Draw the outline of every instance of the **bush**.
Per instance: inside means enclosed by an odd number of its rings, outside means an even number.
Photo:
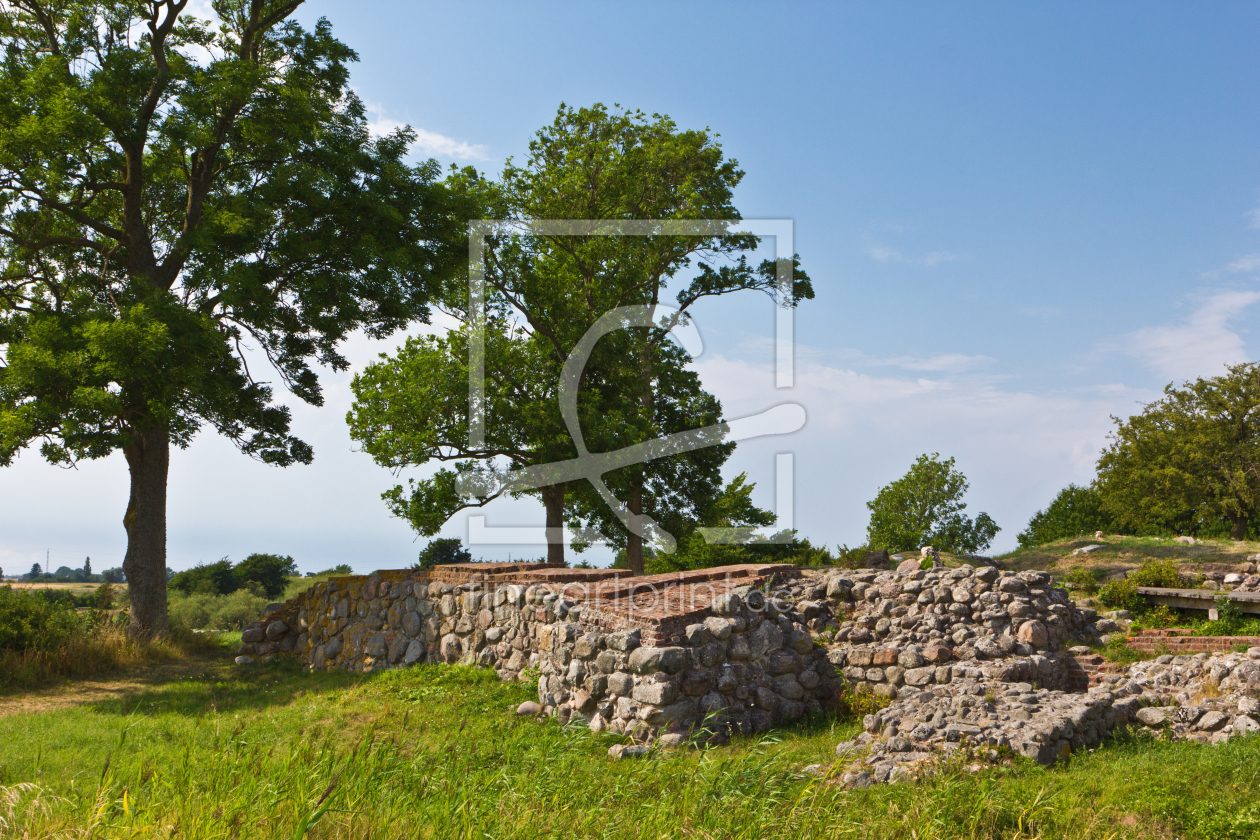
[[[1091,594],[1096,591],[1098,582],[1096,570],[1078,566],[1071,569],[1064,580],[1069,586],[1086,594]]]
[[[242,589],[227,595],[216,595],[200,592],[186,596],[173,594],[168,604],[168,615],[172,621],[188,628],[202,630],[239,630],[249,623],[262,617],[269,600],[246,589]]]
[[[17,651],[37,650],[42,651],[52,650],[62,645],[79,630],[83,623],[72,607],[36,594],[15,590],[6,585],[0,588],[0,650]]]
[[[1093,487],[1071,484],[1060,492],[1044,511],[1039,511],[1031,518],[1027,529],[1016,536],[1020,547],[1029,548],[1093,533],[1097,531],[1114,532],[1117,528],[1109,515],[1102,511],[1102,495]]]
[[[197,593],[213,595],[225,595],[233,592],[241,587],[229,558],[225,558],[212,564],[199,564],[191,569],[177,573],[170,578],[168,586],[186,595]]]
[[[1185,585],[1185,581],[1172,560],[1161,560],[1149,559],[1144,561],[1139,569],[1129,573],[1128,578],[1137,586],[1172,588],[1180,588]]]
[[[986,549],[1000,529],[987,513],[981,512],[973,520],[962,512],[967,506],[962,500],[969,486],[964,475],[954,468],[955,459],[939,460],[939,454],[919,456],[905,476],[880,489],[875,499],[866,503],[871,514],[866,541],[874,548],[896,551],[913,551],[928,545],[956,554],[976,554]]]
[[[291,557],[257,553],[250,555],[234,567],[233,572],[239,585],[246,586],[251,582],[259,585],[266,597],[274,599],[283,594],[288,584],[290,577],[298,574],[295,563]]]
[[[1147,606],[1146,599],[1137,592],[1137,584],[1131,577],[1122,580],[1110,582],[1101,587],[1098,594],[1099,602],[1110,609],[1127,610],[1137,613],[1145,610]]]
[[[314,577],[350,576],[354,574],[352,567],[347,564],[340,564],[331,568],[318,572],[307,572],[305,576],[309,578]]]
[[[473,561],[470,551],[462,546],[460,538],[440,538],[432,540],[420,551],[418,559],[413,568],[418,569],[426,569],[437,565],[469,563]]]

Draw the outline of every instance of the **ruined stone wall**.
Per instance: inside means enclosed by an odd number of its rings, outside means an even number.
[[[1077,609],[1065,590],[1052,587],[1048,573],[1000,571],[996,568],[963,566],[958,568],[914,569],[901,572],[833,572],[827,576],[827,590],[841,619],[828,656],[848,682],[868,685],[877,693],[890,698],[963,679],[1030,683],[1045,688],[1065,690],[1074,687],[1077,667],[1062,652],[1066,646],[1098,638],[1095,611]]]
[[[607,729],[650,737],[665,732],[682,732],[703,721],[713,732],[757,731],[829,705],[836,695],[835,670],[809,632],[809,621],[782,598],[767,598],[761,590],[800,576],[792,566],[744,566],[628,579],[608,570],[568,570],[537,564],[470,564],[425,571],[400,571],[322,581],[245,632],[240,656],[247,659],[291,653],[313,669],[364,672],[428,662],[464,663],[494,668],[502,679],[517,680],[526,670],[537,669],[540,710],[567,722],[579,718],[597,731]]]

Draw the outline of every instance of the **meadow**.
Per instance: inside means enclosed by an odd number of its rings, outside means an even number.
[[[606,750],[619,739],[513,714],[517,704],[536,695],[533,685],[500,683],[491,672],[458,666],[429,666],[365,675],[306,673],[291,661],[238,669],[225,650],[199,659],[188,676],[82,703],[63,690],[61,703],[13,714],[15,695],[0,700],[0,837],[387,838],[1016,838],[1246,838],[1260,836],[1260,805],[1254,797],[1260,771],[1260,737],[1209,747],[1123,736],[1051,770],[1021,760],[1006,766],[971,769],[961,762],[917,783],[848,791],[802,771],[809,765],[829,763],[836,745],[860,731],[854,720],[819,718],[724,746],[656,752],[642,759],[611,761]]]

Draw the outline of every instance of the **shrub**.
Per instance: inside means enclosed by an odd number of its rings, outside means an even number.
[[[1070,587],[1090,595],[1097,590],[1097,572],[1091,568],[1077,566],[1071,569],[1066,576],[1065,581]]]
[[[1134,612],[1144,611],[1147,605],[1146,599],[1137,592],[1137,585],[1131,577],[1122,580],[1106,583],[1099,589],[1098,596],[1099,602],[1110,609],[1127,610]]]
[[[63,644],[80,628],[82,622],[71,607],[39,595],[18,590],[6,585],[0,588],[0,650],[19,651],[33,650],[46,651],[54,649]]]
[[[1137,586],[1172,588],[1181,588],[1184,584],[1184,580],[1173,561],[1149,559],[1144,561],[1139,569],[1129,573],[1128,578]]]
[[[177,573],[171,577],[168,586],[187,595],[198,593],[213,595],[227,595],[241,587],[229,558],[224,558],[212,564],[200,563],[193,568]]]
[[[962,500],[969,486],[964,475],[955,469],[953,457],[943,461],[935,454],[919,456],[903,477],[880,489],[875,498],[866,504],[871,514],[866,541],[873,547],[893,551],[912,551],[927,545],[956,554],[975,554],[987,548],[1000,529],[988,514],[981,512],[973,519],[962,512],[967,506]]]
[[[291,576],[297,576],[296,565],[291,557],[256,553],[250,555],[232,569],[239,586],[246,586],[249,582],[257,583],[268,598],[276,598],[283,594]]]
[[[851,549],[846,545],[837,546],[837,553],[835,561],[835,565],[842,568],[855,569],[865,568],[866,558],[870,551],[869,547],[863,545]]]
[[[347,564],[340,564],[331,568],[318,572],[307,572],[305,576],[308,577],[334,576],[349,576],[354,574],[352,567]]]
[[[239,630],[249,623],[261,618],[269,600],[246,589],[242,589],[227,595],[216,595],[200,592],[186,596],[173,595],[168,604],[168,615],[172,621],[190,629],[225,630]]]
[[[470,551],[463,546],[460,538],[440,538],[432,540],[420,551],[418,559],[413,568],[418,569],[430,568],[437,565],[468,563],[473,561]]]
[[[1100,531],[1114,532],[1116,525],[1102,509],[1102,497],[1095,487],[1071,484],[1060,492],[1044,511],[1039,510],[1030,520],[1027,529],[1016,536],[1020,547],[1029,548]]]

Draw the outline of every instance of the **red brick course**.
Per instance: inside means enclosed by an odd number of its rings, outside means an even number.
[[[1128,646],[1135,650],[1148,653],[1155,653],[1163,651],[1173,654],[1183,654],[1205,652],[1230,652],[1241,646],[1248,647],[1260,646],[1260,636],[1192,636],[1193,630],[1175,628],[1173,629],[1157,629],[1140,631],[1137,635],[1127,637]]]

